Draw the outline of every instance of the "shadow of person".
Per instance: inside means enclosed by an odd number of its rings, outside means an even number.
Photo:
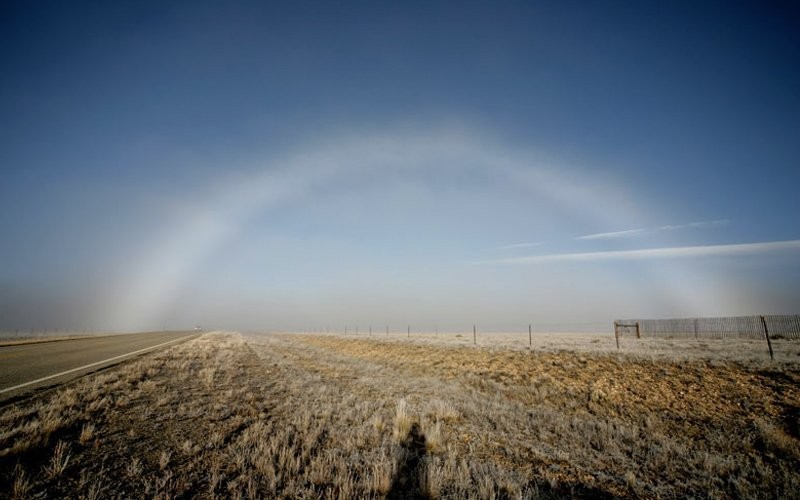
[[[408,435],[401,444],[401,449],[396,469],[397,471],[387,496],[388,499],[418,499],[425,498],[420,487],[420,479],[424,466],[424,459],[426,452],[426,442],[418,424],[414,423]]]

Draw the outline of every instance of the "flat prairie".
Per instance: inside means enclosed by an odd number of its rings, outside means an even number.
[[[533,351],[517,339],[474,346],[468,336],[416,339],[311,335],[248,335],[217,331],[0,408],[0,493],[3,497],[160,498],[186,497],[279,498],[391,498],[718,497],[797,498],[800,491],[800,367],[792,344],[782,345],[778,361],[769,363],[757,344],[740,360],[721,349],[663,341],[651,349],[626,339],[627,353],[610,350],[608,336],[565,341],[536,339]]]

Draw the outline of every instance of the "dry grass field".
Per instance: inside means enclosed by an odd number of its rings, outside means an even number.
[[[584,347],[526,349],[501,345],[472,347],[460,337],[454,342],[318,336],[212,333],[0,409],[0,497],[160,498],[187,497],[275,498],[412,498],[651,497],[722,497],[797,498],[800,484],[800,366],[790,358],[774,363],[750,360],[739,362],[720,357],[617,354],[588,341]]]

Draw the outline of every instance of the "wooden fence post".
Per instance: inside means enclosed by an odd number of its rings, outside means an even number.
[[[640,339],[640,324],[638,320],[636,323],[636,335],[637,339]]]
[[[774,360],[774,356],[773,349],[771,343],[767,326],[765,319],[766,318],[762,315],[760,318],[763,326],[765,338],[766,338],[770,355],[771,360],[775,361]]]
[[[476,325],[473,325],[473,342],[475,346],[476,344]]]
[[[617,349],[619,350],[619,340],[618,327],[618,323],[616,320],[614,323],[614,332],[615,336],[616,344]]]
[[[532,348],[532,326],[533,325],[529,324],[529,348],[533,349]]]
[[[410,325],[408,325],[407,330],[407,337],[410,338]]]

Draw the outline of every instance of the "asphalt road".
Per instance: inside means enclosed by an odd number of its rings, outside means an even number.
[[[165,347],[197,335],[193,332],[154,332],[74,339],[50,342],[5,346],[0,346],[0,401],[15,397],[35,389],[60,383],[76,378],[84,374],[127,359],[127,354],[133,356],[166,343]],[[58,374],[63,374],[56,377],[50,377]]]

